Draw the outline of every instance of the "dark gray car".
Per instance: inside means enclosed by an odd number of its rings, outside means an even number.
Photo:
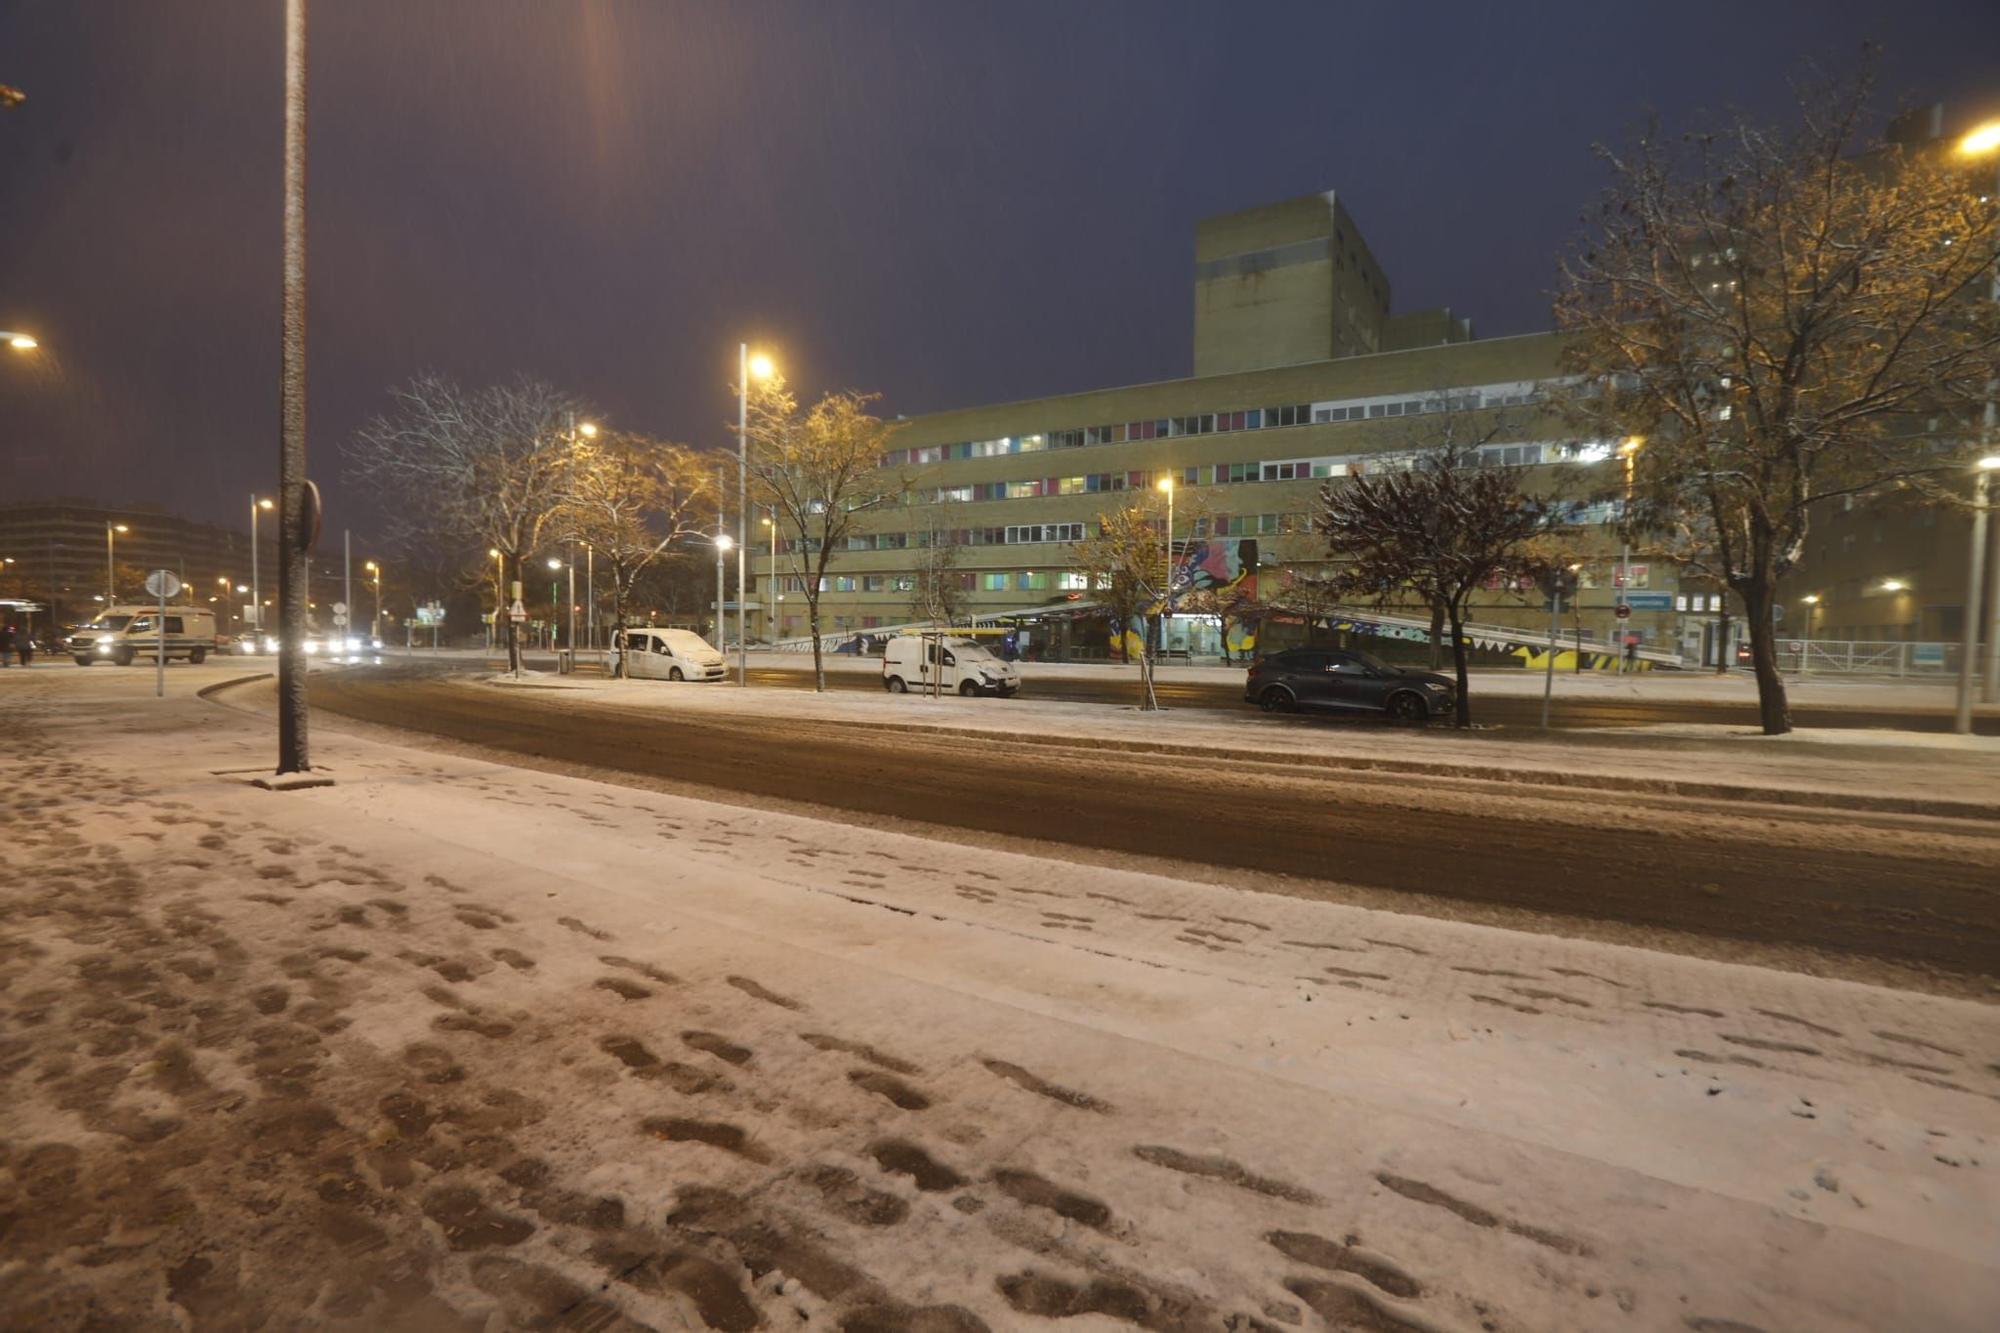
[[[1382,713],[1400,721],[1419,722],[1452,712],[1456,691],[1452,679],[1432,672],[1412,671],[1390,666],[1362,651],[1298,647],[1258,660],[1249,668],[1244,699],[1270,712],[1314,710]]]

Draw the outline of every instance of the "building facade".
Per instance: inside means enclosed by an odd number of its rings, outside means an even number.
[[[250,600],[251,567],[249,534],[178,517],[153,506],[108,507],[78,500],[0,505],[0,590],[43,604],[56,624],[88,620],[106,601],[145,601],[144,577],[155,568],[173,570],[187,587],[180,600],[215,604],[219,629],[237,627]],[[260,532],[262,600],[274,607],[276,595],[275,534],[268,528]]]
[[[1341,202],[1329,192],[1203,221],[1197,230],[1194,300],[1194,377],[930,414],[902,422],[883,464],[900,483],[900,502],[869,511],[863,531],[831,562],[822,594],[822,630],[836,636],[907,623],[928,545],[955,546],[952,578],[971,613],[1045,615],[1090,598],[1086,578],[1069,568],[1070,552],[1108,508],[1138,502],[1166,511],[1158,482],[1173,480],[1175,558],[1246,574],[1239,591],[1251,600],[1282,601],[1288,577],[1326,564],[1326,542],[1310,530],[1316,498],[1326,480],[1404,466],[1439,443],[1446,419],[1457,436],[1483,438],[1482,462],[1531,470],[1530,486],[1575,497],[1577,522],[1599,553],[1586,567],[1580,624],[1587,637],[1612,642],[1616,549],[1608,525],[1616,513],[1585,502],[1617,476],[1611,442],[1575,439],[1548,407],[1548,391],[1561,375],[1559,339],[1553,333],[1475,340],[1469,323],[1442,309],[1391,316],[1388,283]],[[1633,589],[1652,594],[1626,626],[1648,644],[1679,649],[1690,626],[1698,636],[1708,597],[1694,611],[1670,574],[1635,563]],[[775,598],[768,551],[756,557],[763,636],[782,639],[807,633],[797,552],[780,551]],[[1540,593],[1495,588],[1479,609],[1480,619],[1526,627],[1548,621]],[[1168,649],[1219,652],[1218,626],[1205,618],[1178,617],[1169,631]]]

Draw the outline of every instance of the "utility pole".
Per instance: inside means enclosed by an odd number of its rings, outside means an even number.
[[[343,590],[343,611],[340,617],[344,623],[340,626],[343,654],[346,650],[346,641],[351,635],[355,614],[355,605],[352,595],[351,572],[351,531],[343,528],[343,563],[344,569]]]
[[[305,652],[307,563],[316,515],[308,515],[309,485],[306,475],[306,137],[307,95],[306,0],[286,0],[281,382],[280,525],[280,640],[278,670],[278,774],[298,773],[310,770]]]

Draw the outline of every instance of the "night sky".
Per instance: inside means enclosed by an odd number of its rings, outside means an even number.
[[[478,383],[531,372],[588,397],[616,424],[696,444],[722,443],[738,338],[771,347],[799,389],[879,389],[887,411],[910,413],[1188,374],[1192,229],[1198,217],[1331,187],[1341,191],[1391,278],[1398,311],[1449,303],[1488,336],[1544,328],[1554,257],[1603,179],[1588,149],[1654,109],[1675,122],[1706,106],[1784,113],[1784,77],[1803,53],[1846,64],[1870,35],[1885,43],[1884,99],[1944,103],[1955,122],[2000,111],[2000,4],[1810,4],[1083,3],[448,0],[317,0],[311,26],[310,447],[333,527],[370,528],[374,501],[340,480],[341,443],[399,381],[426,367]],[[42,360],[0,359],[0,502],[63,495],[158,504],[239,525],[251,489],[270,490],[276,472],[282,12],[279,0],[7,0],[0,4],[0,78],[29,96],[0,119],[0,324],[44,339]]]

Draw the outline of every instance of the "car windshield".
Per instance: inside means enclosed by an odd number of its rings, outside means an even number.
[[[85,628],[99,630],[120,630],[132,621],[132,616],[113,615],[103,617],[89,623]]]

